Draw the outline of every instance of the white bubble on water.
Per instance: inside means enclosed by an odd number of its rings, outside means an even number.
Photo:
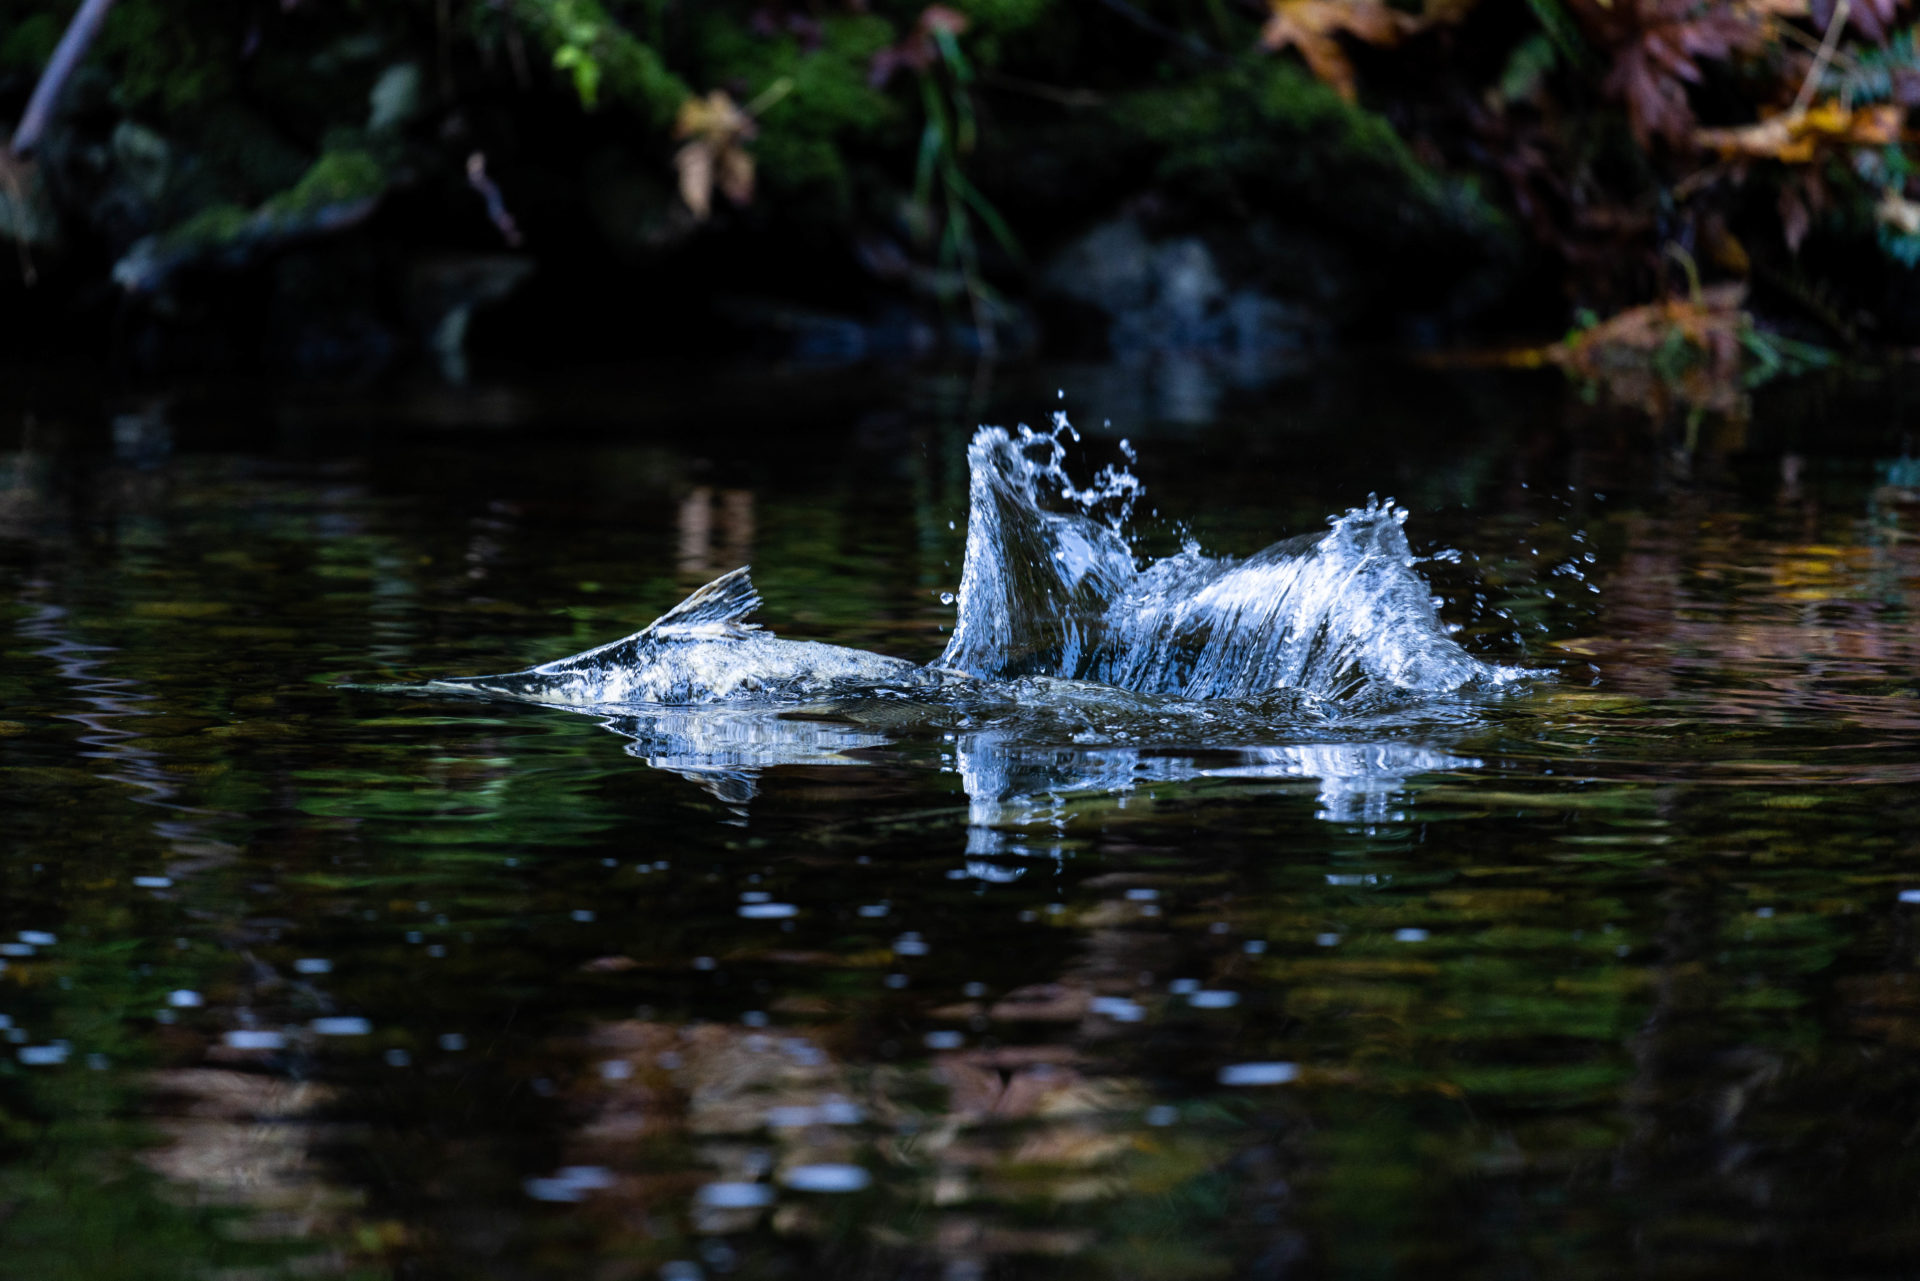
[[[373,1029],[368,1019],[356,1016],[329,1016],[313,1019],[309,1025],[312,1031],[321,1036],[358,1036],[369,1035]]]
[[[1248,1062],[1229,1065],[1221,1068],[1218,1075],[1219,1084],[1227,1086],[1260,1086],[1286,1084],[1295,1081],[1298,1076],[1298,1066],[1290,1062]]]
[[[781,1174],[781,1183],[795,1191],[825,1193],[848,1193],[863,1190],[871,1184],[871,1174],[863,1167],[851,1164],[822,1163],[794,1166]]]
[[[1099,1014],[1121,1023],[1132,1023],[1141,1021],[1144,1017],[1145,1011],[1141,1005],[1133,1001],[1117,997],[1104,996],[1095,998],[1089,1003],[1091,1012]]]
[[[775,1191],[770,1185],[754,1182],[723,1181],[703,1185],[696,1195],[696,1202],[705,1208],[718,1209],[739,1209],[760,1208],[772,1204],[775,1198]]]

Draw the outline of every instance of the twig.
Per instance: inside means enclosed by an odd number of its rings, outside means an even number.
[[[0,153],[0,187],[5,187],[4,198],[11,202],[14,214],[16,255],[23,284],[30,288],[37,283],[37,272],[29,246],[29,231],[27,220],[33,215],[28,202],[29,196],[21,177],[21,166],[11,153]]]
[[[63,88],[101,28],[114,0],[83,0],[44,69],[15,132],[10,147],[14,155],[24,157],[35,148],[51,119]]]
[[[1837,0],[1820,47],[1814,61],[1791,109],[1791,115],[1802,115],[1811,103],[1826,66],[1832,59],[1842,29],[1849,15],[1850,7],[1849,0]]]
[[[1809,52],[1817,54],[1822,45],[1822,41],[1817,40],[1794,25],[1782,22],[1774,25],[1771,29],[1790,42],[1799,46]],[[1855,59],[1846,54],[1834,52],[1829,55],[1832,65],[1841,69],[1851,71],[1858,65]]]
[[[466,168],[469,185],[483,198],[490,219],[510,247],[517,248],[523,244],[524,238],[505,202],[500,189],[487,173],[484,153],[475,150],[469,157]]]
[[[1189,52],[1207,61],[1217,63],[1232,63],[1232,59],[1214,49],[1197,36],[1179,31],[1157,20],[1127,0],[1101,0],[1105,7],[1152,34],[1160,38],[1183,47]]]
[[[1104,105],[1106,100],[1100,93],[1091,90],[1064,88],[1001,73],[989,71],[982,75],[981,81],[991,87],[1029,96],[1070,108],[1095,107]]]

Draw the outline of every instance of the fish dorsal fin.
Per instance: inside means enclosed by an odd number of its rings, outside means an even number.
[[[642,634],[661,639],[695,639],[710,640],[739,639],[759,630],[758,625],[743,622],[744,617],[759,607],[761,600],[750,579],[750,567],[744,566],[726,574],[699,588],[647,627]]]

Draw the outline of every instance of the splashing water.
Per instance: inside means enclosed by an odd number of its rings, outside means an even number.
[[[1141,488],[1130,474],[1108,468],[1086,489],[1076,489],[1062,469],[1064,416],[1057,416],[1053,434],[982,427],[969,446],[970,509],[958,620],[941,665],[982,677],[1045,675],[1191,699],[1253,699],[1281,689],[1349,705],[1380,696],[1427,696],[1511,682],[1525,673],[1475,660],[1445,633],[1403,531],[1406,511],[1376,500],[1332,519],[1330,532],[1281,542],[1245,559],[1206,557],[1195,546],[1139,569],[1121,529]]]
[[[1268,727],[1513,681],[1524,673],[1473,659],[1445,633],[1401,527],[1407,512],[1376,500],[1333,519],[1330,532],[1285,541],[1245,559],[1207,558],[1196,545],[1141,567],[1123,530],[1142,487],[1132,473],[1109,466],[1081,489],[1061,467],[1068,422],[1058,414],[1053,434],[981,428],[969,446],[970,510],[957,625],[940,662],[926,666],[838,645],[779,639],[745,619],[760,602],[744,567],[721,576],[630,637],[517,673],[438,679],[431,686],[591,710],[653,709],[631,735],[648,758],[699,760],[716,779],[736,773],[735,753],[824,761],[863,743],[820,732],[814,740],[761,741],[760,721],[659,716],[663,707],[775,707],[838,699],[912,705],[922,719],[971,727],[975,716],[1004,727],[1041,717],[1047,738],[1110,742],[1213,741],[1235,721]]]

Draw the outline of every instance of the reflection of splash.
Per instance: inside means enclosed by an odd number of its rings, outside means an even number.
[[[1033,747],[987,733],[960,739],[957,756],[970,801],[970,820],[977,827],[1023,826],[1058,821],[1072,797],[1094,794],[1123,795],[1145,785],[1211,778],[1319,780],[1320,817],[1331,821],[1376,823],[1394,820],[1392,806],[1413,774],[1479,767],[1479,761],[1400,743],[1320,743],[1218,750],[1189,754],[1128,747]]]
[[[1063,823],[1075,800],[1095,796],[1124,796],[1142,787],[1208,778],[1319,781],[1320,817],[1336,822],[1379,823],[1394,820],[1393,806],[1413,774],[1478,767],[1479,761],[1400,742],[1321,742],[1272,746],[1190,749],[1146,746],[1037,741],[1025,727],[992,727],[943,733],[942,769],[960,774],[969,801],[970,855],[1026,852],[997,832]],[[816,713],[797,720],[790,709],[692,706],[615,717],[602,724],[630,740],[628,753],[698,783],[724,801],[738,805],[752,799],[760,770],[783,765],[858,765],[866,762],[851,751],[891,747],[908,733],[860,723],[861,706],[842,704],[833,709],[849,719],[826,719]]]

